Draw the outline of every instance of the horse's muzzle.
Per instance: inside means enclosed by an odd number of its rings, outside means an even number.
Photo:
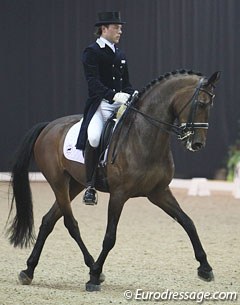
[[[205,140],[203,139],[198,139],[193,136],[191,137],[190,137],[185,141],[185,145],[186,149],[188,149],[190,151],[195,152],[200,150],[205,147]]]
[[[199,142],[194,142],[196,143],[192,143],[191,147],[192,145],[192,150],[195,151],[197,151],[201,149],[205,146],[203,143]]]
[[[183,141],[186,148],[187,149],[194,152],[198,151],[203,148],[205,147],[206,141],[205,143],[206,137],[206,132],[208,128],[208,123],[190,123],[188,127],[188,123],[182,123],[180,128],[182,129],[182,133],[179,137],[179,139]]]

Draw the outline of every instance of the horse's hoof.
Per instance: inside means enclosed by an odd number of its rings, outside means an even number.
[[[99,279],[100,283],[103,283],[104,282],[106,277],[105,276],[103,273],[101,273]]]
[[[207,271],[198,269],[198,276],[203,280],[209,282],[214,280],[214,275],[212,271]]]
[[[90,292],[99,291],[101,290],[101,285],[94,284],[93,285],[90,281],[86,283],[86,291]]]
[[[22,270],[18,276],[19,282],[23,285],[30,285],[32,281],[32,279],[28,277],[26,273],[23,271]]]

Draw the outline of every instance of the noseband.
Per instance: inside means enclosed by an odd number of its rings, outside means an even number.
[[[178,113],[177,118],[181,114],[188,105],[191,104],[191,108],[189,113],[187,122],[180,125],[180,126],[172,124],[167,123],[156,119],[142,112],[133,106],[133,102],[137,100],[138,96],[137,92],[133,94],[129,102],[127,102],[127,107],[132,110],[140,114],[148,121],[153,125],[169,133],[173,132],[177,135],[179,140],[185,140],[195,133],[195,129],[208,129],[209,125],[208,123],[204,123],[194,122],[197,106],[199,104],[203,104],[203,102],[198,100],[200,92],[205,92],[210,96],[211,100],[211,106],[215,95],[211,92],[203,88],[204,81],[205,79],[201,77],[193,95],[190,100],[186,103]],[[169,129],[161,127],[163,125],[171,128]],[[214,87],[213,83],[211,87]]]
[[[196,113],[197,105],[201,103],[198,98],[200,92],[204,92],[208,94],[210,96],[211,100],[211,105],[213,102],[213,100],[215,96],[212,92],[208,91],[202,87],[204,83],[204,77],[199,80],[198,86],[197,86],[193,95],[189,102],[185,104],[178,114],[178,117],[189,104],[191,103],[191,108],[188,117],[188,119],[186,123],[182,123],[179,128],[181,132],[182,133],[178,134],[178,139],[183,140],[187,139],[189,137],[194,134],[195,129],[200,129],[198,128],[204,129],[208,129],[209,125],[208,123],[204,123],[194,122],[195,117]]]

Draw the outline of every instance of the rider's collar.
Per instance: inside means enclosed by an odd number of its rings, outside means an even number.
[[[114,44],[108,41],[108,40],[101,36],[101,37],[96,40],[96,42],[100,47],[101,48],[105,48],[106,44],[107,45],[111,48],[114,53],[115,53],[115,48]]]

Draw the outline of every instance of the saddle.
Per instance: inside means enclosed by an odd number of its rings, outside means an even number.
[[[114,128],[116,124],[116,115],[115,113],[111,115],[106,122],[103,128],[102,135],[101,135],[99,147],[100,151],[100,158],[99,160],[101,164],[101,166],[105,166],[106,162],[105,161],[105,154],[107,149],[110,142],[111,137],[113,133]]]
[[[95,184],[97,188],[101,191],[108,192],[109,190],[106,173],[106,159],[107,151],[113,132],[114,128],[116,124],[116,114],[114,113],[113,115],[109,117],[104,126],[102,134],[100,140],[99,148],[100,150],[99,165],[97,171]]]

